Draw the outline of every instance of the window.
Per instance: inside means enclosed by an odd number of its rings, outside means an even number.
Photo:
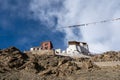
[[[35,50],[35,48],[32,49]]]
[[[48,48],[49,47],[45,47],[46,51]]]
[[[39,48],[36,49],[39,50]]]
[[[45,46],[48,46],[48,43],[45,43]]]

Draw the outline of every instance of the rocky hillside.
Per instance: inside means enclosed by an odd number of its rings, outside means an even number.
[[[120,67],[116,67],[114,71],[109,71],[109,70],[106,72],[104,71],[108,69],[103,70],[97,66],[92,63],[91,59],[86,59],[82,58],[78,59],[74,59],[70,57],[59,56],[53,55],[34,55],[30,53],[23,53],[18,49],[14,47],[12,47],[2,50],[0,50],[0,80],[87,80],[91,78],[91,80],[106,80],[106,76],[109,76],[112,78],[108,80],[113,80],[115,77],[115,80],[119,80],[120,78],[118,73],[120,73],[119,68]],[[107,73],[108,71],[108,74],[104,75],[103,74],[103,78],[97,78],[100,74],[97,73]],[[80,66],[77,64],[75,63],[79,62],[83,64]],[[113,74],[113,77],[110,75]],[[112,73],[110,74],[110,72],[114,72]],[[116,73],[116,74],[114,73],[115,71]],[[117,79],[116,77],[117,75]]]
[[[111,61],[120,61],[120,52],[110,51],[108,52],[106,52],[102,54],[93,56],[91,59],[93,61],[98,62]]]

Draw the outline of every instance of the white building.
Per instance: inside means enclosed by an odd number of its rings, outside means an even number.
[[[68,42],[68,47],[66,51],[67,51],[67,54],[72,55],[83,54],[87,55],[89,53],[89,49],[87,43],[83,42],[71,41]]]
[[[55,54],[61,54],[62,53],[61,49],[55,49]]]
[[[41,51],[41,47],[32,47],[34,48],[30,48],[30,51]]]

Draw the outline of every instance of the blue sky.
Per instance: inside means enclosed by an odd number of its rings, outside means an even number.
[[[72,29],[66,28],[64,29],[60,27],[65,27],[70,25],[86,23],[116,18],[120,17],[120,1],[118,0],[67,0],[63,0],[65,1],[59,0],[0,0],[0,48],[6,48],[10,46],[15,46],[22,50],[27,50],[31,47],[40,45],[40,42],[47,41],[49,40],[53,42],[54,47],[57,48],[65,49],[67,46],[67,42],[70,40],[84,41],[88,43],[90,48],[91,53],[92,52],[102,52],[111,50],[115,50],[119,51],[120,49],[119,45],[120,43],[120,36],[119,38],[120,30],[120,23],[119,21],[101,24],[88,26],[89,27],[71,28]]]
[[[22,50],[26,50],[33,46],[39,46],[40,44],[40,42],[45,41],[51,40],[56,48],[60,47],[64,47],[63,46],[62,44],[61,46],[59,42],[63,43],[63,40],[62,40],[64,37],[63,33],[59,32],[53,32],[54,29],[50,30],[52,29],[47,28],[47,24],[46,26],[43,22],[36,20],[31,17],[32,15],[32,11],[29,11],[29,7],[30,1],[28,0],[19,0],[21,1],[15,0],[0,0],[0,48],[6,48],[10,46],[15,46],[21,49]]]

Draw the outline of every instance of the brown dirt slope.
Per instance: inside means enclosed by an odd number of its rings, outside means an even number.
[[[35,55],[28,53],[25,54],[21,52],[21,51],[14,47],[12,47],[2,50],[0,50],[0,80],[119,80],[120,78],[120,67],[118,66],[114,68],[102,69],[93,64],[91,60],[87,59],[74,59],[70,57],[61,56],[51,55]],[[83,63],[82,66],[77,65],[76,62],[81,62]]]

